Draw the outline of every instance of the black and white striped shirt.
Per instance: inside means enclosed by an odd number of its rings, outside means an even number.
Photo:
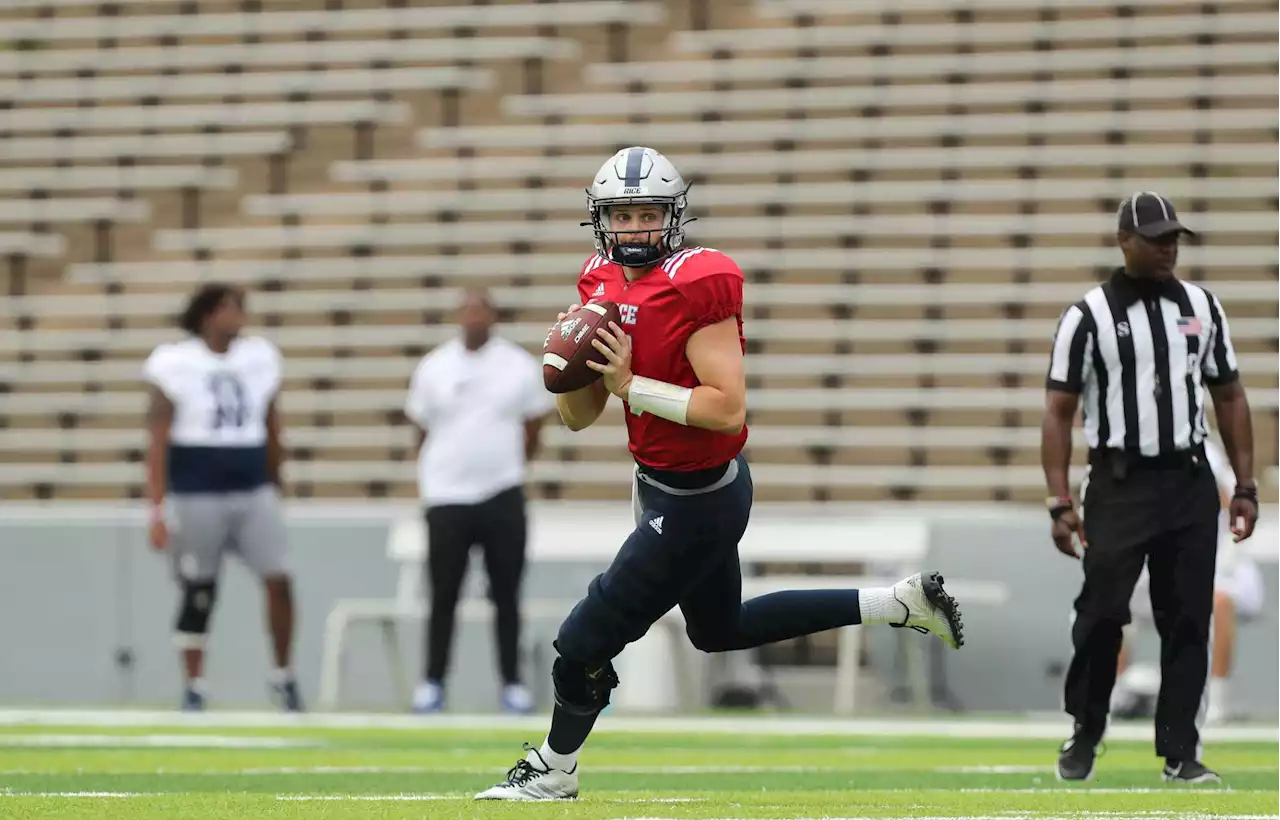
[[[1122,449],[1147,457],[1198,446],[1209,433],[1205,416],[1206,387],[1227,384],[1239,378],[1226,316],[1216,296],[1199,286],[1174,279],[1139,285],[1119,269],[1103,284],[1089,291],[1083,299],[1065,311],[1056,330],[1046,388],[1082,395],[1085,437],[1089,447]]]

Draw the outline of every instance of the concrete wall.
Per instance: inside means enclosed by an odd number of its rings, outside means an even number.
[[[176,595],[166,558],[149,552],[139,511],[63,504],[54,508],[0,507],[0,704],[175,704],[181,680],[170,638]],[[1012,597],[1003,607],[965,607],[967,643],[962,652],[935,652],[936,667],[964,708],[985,711],[1057,710],[1062,672],[1069,655],[1067,617],[1080,580],[1079,565],[1056,554],[1047,538],[1047,520],[1042,511],[1003,507],[987,509],[893,509],[907,521],[929,520],[929,564],[954,577],[1003,581]],[[290,507],[290,547],[297,585],[299,620],[296,666],[305,694],[314,700],[319,673],[323,620],[337,598],[392,596],[398,571],[385,558],[388,523],[403,506],[297,504]],[[258,583],[234,561],[225,570],[214,621],[207,675],[212,700],[219,705],[265,704],[269,657]],[[1272,526],[1260,532],[1252,549],[1263,556],[1269,598],[1264,618],[1242,628],[1233,693],[1240,706],[1268,716],[1277,712],[1276,530]],[[450,693],[452,710],[490,710],[497,702],[492,643],[487,625],[463,625],[458,634]],[[345,670],[344,707],[398,709],[377,630],[370,625],[355,630]],[[525,596],[576,598],[601,565],[597,558],[579,563],[531,566]],[[531,622],[527,629],[535,655],[527,659],[528,681],[545,702],[550,643],[557,623]],[[894,631],[878,630],[869,638],[877,674],[889,677]],[[404,624],[399,642],[413,671],[420,664],[420,625]],[[483,579],[477,561],[468,580],[472,594],[483,595]],[[1148,632],[1139,657],[1155,657],[1155,636]],[[850,533],[869,509],[849,507]],[[121,649],[132,654],[130,667],[118,664]]]

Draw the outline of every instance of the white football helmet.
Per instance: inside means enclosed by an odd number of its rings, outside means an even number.
[[[596,248],[600,254],[625,267],[650,267],[682,247],[685,239],[684,229],[688,187],[674,165],[664,156],[652,148],[636,146],[620,150],[600,168],[587,192],[587,203],[590,221],[582,224],[593,227]],[[666,216],[659,241],[652,245],[621,244],[609,221],[608,208],[613,205],[657,204],[664,207]]]

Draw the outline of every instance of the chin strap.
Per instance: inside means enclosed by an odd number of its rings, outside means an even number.
[[[616,263],[625,267],[648,267],[654,265],[666,255],[658,245],[619,245],[613,246],[610,252],[610,258]]]

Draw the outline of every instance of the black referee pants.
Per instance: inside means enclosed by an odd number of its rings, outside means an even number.
[[[426,680],[443,682],[448,668],[455,626],[455,615],[473,544],[481,546],[489,582],[489,596],[495,608],[495,629],[499,666],[504,685],[519,683],[518,656],[520,626],[519,595],[525,560],[526,544],[526,524],[525,501],[522,488],[516,486],[478,504],[431,506],[426,513],[428,542],[427,580],[431,598],[426,637]]]
[[[1126,469],[1118,469],[1110,459],[1094,460],[1083,502],[1084,524],[1089,546],[1083,558],[1084,585],[1074,604],[1075,618],[1072,630],[1074,653],[1065,681],[1065,706],[1084,738],[1097,742],[1105,729],[1124,625],[1130,622],[1130,601],[1144,561],[1148,564],[1153,615],[1161,641],[1162,682],[1156,709],[1156,754],[1173,759],[1199,759],[1199,736],[1196,723],[1206,683],[1220,504],[1217,485],[1202,454],[1196,462],[1177,467],[1150,467],[1129,461]]]

